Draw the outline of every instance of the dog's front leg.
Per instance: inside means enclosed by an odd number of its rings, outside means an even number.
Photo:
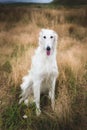
[[[53,80],[51,88],[49,92],[49,96],[51,100],[51,104],[53,111],[55,107],[55,90],[56,78],[53,78],[52,82]]]
[[[40,87],[41,83],[39,82],[35,83],[34,82],[33,89],[34,95],[34,99],[36,106],[36,112],[37,116],[39,116],[41,112],[40,107]]]

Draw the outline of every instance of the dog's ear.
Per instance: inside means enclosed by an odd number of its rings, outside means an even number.
[[[42,28],[39,34],[39,43],[41,40],[41,36],[42,38],[43,32],[47,29]]]
[[[57,44],[58,39],[58,35],[54,30],[53,32],[54,32],[55,41]]]

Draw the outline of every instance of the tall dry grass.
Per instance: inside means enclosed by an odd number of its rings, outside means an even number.
[[[16,90],[18,90],[23,77],[29,69],[31,64],[31,58],[34,53],[34,51],[38,45],[38,39],[39,31],[43,28],[48,28],[53,29],[59,34],[59,38],[57,52],[57,60],[60,74],[57,80],[56,89],[57,87],[56,96],[56,100],[55,113],[53,116],[51,111],[50,116],[52,115],[53,120],[60,124],[56,129],[64,129],[83,130],[87,129],[85,119],[86,121],[86,107],[87,95],[86,97],[87,89],[87,34],[87,9],[82,7],[78,8],[66,8],[62,7],[58,9],[51,9],[22,7],[9,7],[4,8],[0,6],[0,88],[0,110],[3,116],[3,111],[11,104],[13,103],[13,98],[18,101],[18,95]],[[41,129],[40,125],[41,121],[43,127],[43,121],[46,118],[44,117],[37,120],[33,120],[39,123],[34,125],[34,129]],[[48,125],[50,120],[48,117],[46,128],[52,129]],[[49,115],[49,105],[44,111]],[[4,127],[4,123],[0,119],[2,127]],[[57,115],[57,121],[55,114]],[[7,125],[9,127],[8,130],[11,127]],[[21,129],[21,125],[19,128]]]

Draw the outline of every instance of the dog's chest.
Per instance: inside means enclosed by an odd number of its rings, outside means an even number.
[[[48,77],[49,79],[50,75],[52,75],[53,72],[55,67],[53,63],[48,61],[46,62],[44,62],[41,67],[40,70],[41,70],[41,74],[47,78]]]
[[[44,80],[45,79],[49,79],[51,77],[55,76],[57,73],[57,67],[56,58],[51,56],[52,57],[46,57],[43,56],[39,57],[35,57],[35,59],[33,61],[32,74],[33,72],[34,77],[38,79],[39,77],[42,81],[42,78]]]

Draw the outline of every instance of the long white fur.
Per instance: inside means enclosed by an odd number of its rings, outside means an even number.
[[[58,36],[55,31],[47,29],[42,29],[39,36],[39,45],[35,52],[35,54],[32,59],[31,69],[30,70],[27,76],[23,77],[23,83],[21,85],[22,92],[21,97],[22,97],[19,102],[21,103],[23,100],[27,106],[28,104],[29,96],[30,96],[32,92],[34,95],[34,100],[36,104],[36,113],[38,116],[41,112],[40,107],[40,95],[41,93],[45,93],[47,91],[49,92],[49,96],[51,100],[51,105],[53,110],[54,110],[55,104],[55,87],[56,79],[58,75],[58,69],[56,59],[56,49]],[[49,56],[46,54],[46,50],[47,46],[50,46],[51,50],[51,52]],[[46,38],[43,37],[46,36]],[[52,35],[52,39],[51,37]]]

